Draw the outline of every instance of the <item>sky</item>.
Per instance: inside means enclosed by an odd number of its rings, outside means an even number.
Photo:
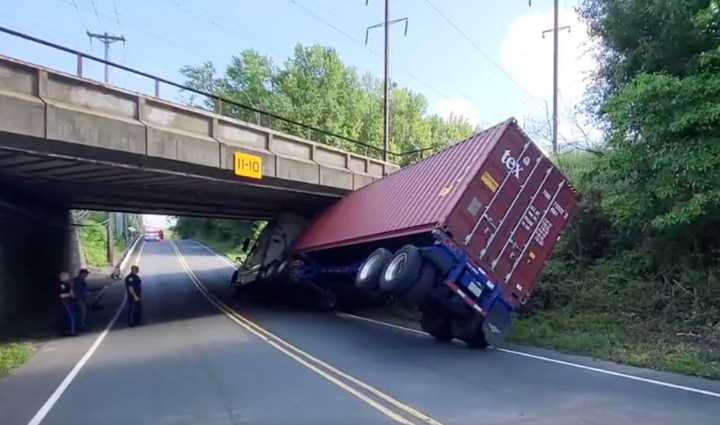
[[[180,67],[212,61],[218,70],[224,70],[234,54],[248,47],[271,56],[276,63],[282,64],[297,43],[308,45],[317,43],[335,48],[345,62],[359,71],[382,77],[382,29],[371,31],[368,44],[364,44],[365,28],[382,21],[384,0],[342,0],[28,0],[3,8],[0,25],[102,57],[104,47],[96,40],[90,41],[85,31],[123,35],[127,42],[111,45],[111,60],[181,83]],[[409,18],[407,37],[399,24],[391,28],[391,79],[429,99],[428,112],[448,116],[452,113],[463,115],[476,125],[488,126],[514,115],[521,123],[527,119],[542,120],[547,117],[552,93],[552,36],[542,37],[542,31],[552,26],[552,0],[512,0],[391,0],[391,18]],[[572,139],[573,125],[567,117],[581,99],[593,62],[585,29],[574,11],[578,0],[560,0],[561,24],[572,27],[560,35],[560,134]],[[75,72],[75,57],[0,33],[0,53],[67,72]],[[112,84],[151,94],[154,86],[149,80],[115,70],[110,72]],[[102,79],[102,66],[96,63],[86,63],[85,72],[91,78]],[[172,100],[181,100],[183,95],[168,87],[161,87],[161,95]]]

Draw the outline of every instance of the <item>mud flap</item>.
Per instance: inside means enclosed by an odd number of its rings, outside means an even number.
[[[501,345],[512,329],[513,319],[513,313],[511,308],[499,299],[493,304],[483,323],[483,331],[486,339],[489,344],[494,346]]]

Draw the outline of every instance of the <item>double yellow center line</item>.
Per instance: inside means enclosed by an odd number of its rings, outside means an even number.
[[[197,288],[208,300],[212,304],[233,321],[269,344],[276,349],[369,405],[400,424],[409,425],[427,424],[432,425],[443,425],[441,422],[401,402],[370,385],[334,367],[291,344],[243,316],[219,299],[206,288],[192,270],[185,258],[174,242],[170,242],[182,267]]]

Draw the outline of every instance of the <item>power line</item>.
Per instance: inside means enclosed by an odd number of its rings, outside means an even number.
[[[98,21],[98,24],[102,25],[102,23],[94,0],[90,0],[91,5],[95,15]]]
[[[81,24],[84,29],[88,30],[88,28],[86,24],[85,23],[79,8],[77,4],[76,0],[72,0],[72,5],[77,13],[78,16]]]
[[[295,0],[287,0],[305,12],[314,19],[344,36],[346,38],[362,46],[375,56],[381,58],[382,58],[381,53],[365,45],[363,41],[356,37],[348,33],[339,27],[333,24],[312,10]],[[426,88],[434,92],[440,96],[447,99],[452,99],[452,96],[436,88],[406,69],[401,69],[399,70]]]
[[[492,59],[492,57],[488,54],[464,31],[452,20],[445,14],[434,4],[429,0],[424,1],[450,26],[457,32],[477,51],[489,62],[500,71],[514,84],[524,92],[527,97],[535,98],[524,86],[514,79],[510,73],[501,65]]]
[[[120,15],[118,11],[116,0],[113,0],[113,4],[114,12],[118,29],[120,29],[122,32],[122,29],[120,21]]]

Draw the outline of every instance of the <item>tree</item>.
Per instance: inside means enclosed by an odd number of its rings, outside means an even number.
[[[342,139],[311,131],[306,128],[277,120],[263,120],[259,114],[231,105],[223,105],[223,113],[242,120],[255,122],[303,137],[337,146],[363,154],[379,157],[382,137],[382,85],[380,80],[368,74],[361,76],[352,68],[345,65],[334,49],[318,45],[308,46],[297,45],[292,55],[280,66],[276,66],[270,58],[252,50],[245,50],[233,58],[224,75],[218,75],[212,63],[207,62],[197,66],[186,66],[181,69],[191,87],[219,95],[258,109],[274,113],[295,121],[376,146],[377,150],[368,149]],[[424,96],[393,84],[391,112],[391,151],[402,152],[431,147],[437,149],[469,136],[474,129],[463,117],[452,117],[447,120],[427,113],[427,101]],[[217,107],[214,102],[207,100],[199,103],[191,96],[190,103],[211,110]],[[412,157],[397,157],[396,161],[404,164]]]
[[[591,95],[599,117],[607,122],[609,147],[596,175],[604,188],[603,206],[619,227],[642,235],[680,243],[677,254],[706,249],[708,240],[707,226],[715,224],[720,207],[720,94],[720,0],[586,0],[580,7],[593,36],[599,39],[600,68],[596,87]],[[715,237],[711,244],[720,245],[720,239]]]
[[[629,83],[639,74],[660,72],[679,77],[687,76],[695,72],[702,57],[717,48],[718,38],[720,34],[720,6],[718,0],[584,0],[578,10],[587,23],[591,37],[598,43],[597,56],[599,67],[595,77],[595,84],[590,94],[589,103],[597,111],[607,98]]]

